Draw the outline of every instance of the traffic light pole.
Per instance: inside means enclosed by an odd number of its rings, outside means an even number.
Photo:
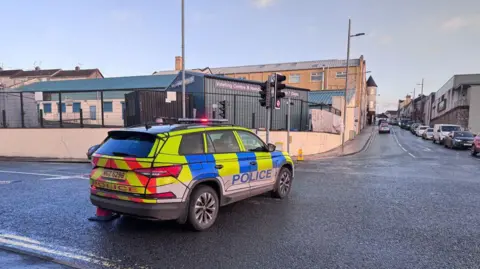
[[[287,152],[290,153],[290,130],[291,118],[290,120],[291,114],[291,99],[289,96],[288,101],[287,119]]]

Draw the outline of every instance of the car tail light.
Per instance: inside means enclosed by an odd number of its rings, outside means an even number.
[[[167,177],[171,176],[177,178],[182,170],[182,166],[180,165],[176,165],[174,166],[168,166],[162,167],[150,168],[136,169],[135,172],[152,178]]]
[[[176,198],[176,195],[172,192],[162,192],[164,193],[159,193],[151,194],[147,195],[148,198],[163,199],[169,199]]]

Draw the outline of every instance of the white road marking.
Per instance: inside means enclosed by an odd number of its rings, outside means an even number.
[[[101,265],[101,266],[109,268],[122,268],[116,264],[112,261],[106,258],[102,257],[95,256],[94,254],[84,253],[86,254],[79,254],[80,251],[66,248],[62,247],[66,251],[54,249],[50,246],[44,244],[37,240],[31,239],[27,237],[8,234],[0,234],[0,244],[11,247],[22,249],[27,249],[31,251],[35,251],[48,256],[48,254],[81,261],[93,264]]]
[[[72,175],[70,176],[59,176],[55,177],[45,178],[39,179],[42,180],[52,180],[69,179],[90,179],[84,175]]]
[[[17,174],[34,175],[41,176],[56,177],[63,176],[61,175],[46,174],[40,173],[24,172],[16,171],[0,170],[0,173],[4,173]]]
[[[87,174],[68,175],[48,174],[41,173],[25,172],[16,171],[0,170],[0,173],[4,173],[30,175],[47,177],[49,178],[44,178],[39,180],[47,180],[66,179],[89,179],[89,175]]]
[[[394,131],[393,134],[393,136],[395,140],[398,145],[404,152],[408,153],[411,157],[416,158],[416,156],[409,152],[402,146],[398,140],[396,135],[396,131]]]
[[[3,185],[12,183],[12,181],[0,181],[0,185]]]

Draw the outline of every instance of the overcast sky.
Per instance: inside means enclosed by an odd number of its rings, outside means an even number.
[[[367,62],[367,68],[379,86],[381,110],[396,108],[397,100],[413,90],[425,78],[424,94],[438,90],[453,74],[480,73],[480,0],[339,0],[335,1],[303,0],[185,0],[186,4],[186,68],[211,67],[312,60],[346,58],[346,43],[348,18],[352,19],[352,33],[365,32],[366,36],[352,39],[352,58],[357,58],[363,54]],[[100,68],[105,76],[147,75],[157,70],[169,70],[174,68],[174,57],[181,54],[181,0],[145,0],[139,1],[101,0],[66,1],[54,0],[0,0],[3,27],[0,45],[0,64],[4,69],[11,68],[32,69],[35,62],[43,68],[58,68],[69,69],[80,63],[83,68]]]

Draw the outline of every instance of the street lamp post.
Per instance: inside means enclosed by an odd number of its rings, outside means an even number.
[[[181,5],[181,13],[182,21],[181,25],[182,29],[182,114],[183,118],[186,118],[186,110],[185,91],[186,93],[185,84],[185,44],[184,40],[185,35],[184,26],[184,0],[182,0]]]
[[[347,101],[347,96],[349,68],[350,50],[350,41],[351,37],[353,37],[365,35],[365,33],[358,33],[354,35],[351,34],[351,19],[349,19],[348,29],[347,48],[347,54],[346,71],[344,97],[344,103],[343,118],[343,122],[342,143],[342,154],[344,151],[345,136],[346,128],[346,121]]]

